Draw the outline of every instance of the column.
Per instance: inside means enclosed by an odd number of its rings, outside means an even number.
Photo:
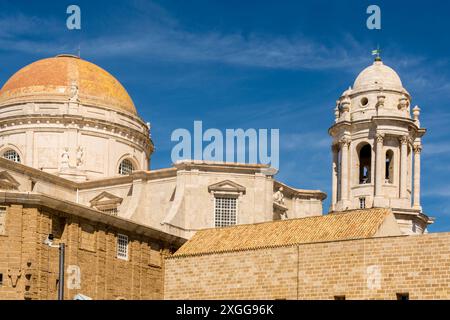
[[[420,173],[421,175],[420,168],[420,154],[422,149],[422,145],[415,145],[413,149],[414,153],[414,186],[413,203],[413,207],[419,209],[421,208],[420,201]]]
[[[404,136],[400,138],[401,151],[400,149],[401,156],[400,162],[400,198],[407,198],[407,146],[408,140],[407,136]]]
[[[341,199],[344,200],[348,200],[349,188],[349,174],[348,155],[348,151],[350,143],[350,139],[344,138],[340,140],[341,148]],[[345,205],[344,202],[343,205]]]
[[[384,138],[382,134],[377,134],[376,137],[376,159],[375,163],[376,167],[375,174],[375,196],[381,196],[382,194],[382,186],[385,174],[383,169],[385,164],[383,150],[383,142]]]
[[[334,212],[334,208],[337,201],[338,185],[338,146],[336,145],[332,145],[332,157],[333,155],[332,162],[332,195],[331,208]]]
[[[26,133],[26,148],[23,153],[25,157],[26,158],[21,161],[24,161],[24,164],[31,167],[37,167],[37,163],[34,162],[34,157],[35,159],[34,152],[34,132],[31,130],[27,130]]]

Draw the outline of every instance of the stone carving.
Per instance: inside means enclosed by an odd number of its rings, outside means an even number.
[[[403,94],[401,98],[399,100],[398,109],[401,110],[406,110],[406,109],[408,105],[408,101],[407,97]]]
[[[340,116],[339,105],[336,105],[335,110],[335,122],[338,122]]]
[[[282,192],[283,191],[283,187],[280,187],[277,192],[274,193],[273,198],[275,203],[282,205],[284,205],[284,196]]]
[[[14,289],[17,285],[18,279],[20,278],[22,273],[21,269],[18,270],[14,270],[8,269],[8,275],[11,280],[11,285]]]
[[[350,103],[351,105],[350,99],[349,97],[345,97],[342,101],[340,107],[342,112],[349,112],[350,110]]]
[[[61,156],[61,168],[69,168],[69,155],[68,148],[66,147],[63,152]]]
[[[77,265],[69,265],[67,269],[67,275],[68,273],[67,282],[67,288],[73,290],[82,288],[81,287],[81,271],[79,266]]]
[[[76,161],[77,167],[79,167],[83,165],[83,159],[84,161],[83,156],[84,156],[83,147],[79,146],[77,150]]]
[[[421,109],[416,105],[413,109],[413,118],[416,124],[416,125],[420,127],[420,125],[419,118]]]
[[[383,95],[379,95],[378,97],[377,95],[377,106],[379,107],[383,107],[385,102],[385,98],[387,98]]]
[[[343,138],[339,140],[339,144],[343,147],[346,146],[348,147],[350,145],[351,141],[351,139],[347,138]]]
[[[287,212],[288,211],[279,211],[280,219],[281,220],[286,220],[288,219]]]
[[[69,101],[74,102],[78,102],[79,100],[79,92],[78,87],[75,81],[73,81],[70,87],[70,94]]]
[[[414,153],[418,153],[420,154],[422,150],[422,145],[414,145],[413,148]]]
[[[399,140],[401,144],[407,144],[409,140],[407,136],[401,136]]]
[[[376,138],[377,143],[383,143],[384,137],[382,134],[378,134],[377,133]]]

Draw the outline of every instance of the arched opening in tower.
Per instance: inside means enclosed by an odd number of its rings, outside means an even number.
[[[366,184],[371,182],[371,155],[372,157],[371,147],[368,143],[360,149],[359,154],[359,163],[360,167],[359,178],[359,183],[362,184]]]
[[[394,155],[392,150],[388,150],[386,153],[385,173],[385,182],[391,184],[393,183],[393,175],[394,177],[393,168],[393,157]]]

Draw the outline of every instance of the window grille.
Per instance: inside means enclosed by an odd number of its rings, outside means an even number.
[[[359,201],[360,209],[362,209],[366,208],[366,199],[365,197],[361,197],[360,199],[359,197]]]
[[[3,153],[2,157],[8,160],[13,161],[17,163],[20,163],[21,161],[19,154],[14,150],[10,149]]]
[[[119,168],[119,174],[123,175],[127,175],[132,173],[134,169],[133,164],[130,160],[126,159],[125,159],[120,163]]]
[[[125,260],[128,260],[128,236],[122,234],[118,234],[117,239],[117,258]]]
[[[115,216],[119,215],[118,214],[118,208],[109,208],[107,209],[100,209],[101,212]]]
[[[215,197],[215,227],[224,227],[234,225],[236,224],[237,202],[237,198],[231,197]]]

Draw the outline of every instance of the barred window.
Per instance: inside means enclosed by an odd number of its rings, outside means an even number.
[[[119,215],[118,214],[118,209],[117,207],[113,207],[113,208],[104,209],[100,209],[101,212],[115,216]]]
[[[360,209],[365,209],[366,207],[366,199],[365,197],[361,197],[360,199],[359,197],[359,203]]]
[[[21,162],[21,160],[19,155],[15,150],[9,149],[2,154],[2,157],[8,160],[13,161],[19,163]]]
[[[122,234],[118,234],[117,237],[117,258],[125,260],[128,260],[128,236]]]
[[[125,159],[120,163],[119,168],[119,174],[123,175],[127,175],[132,173],[134,169],[133,163],[129,160],[127,159]]]
[[[236,224],[237,198],[233,197],[215,197],[215,227],[224,227]]]

